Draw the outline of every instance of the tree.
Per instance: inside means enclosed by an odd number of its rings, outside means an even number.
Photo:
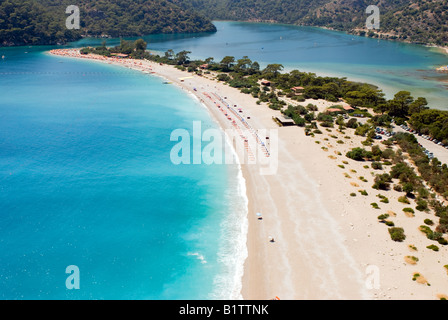
[[[361,148],[354,148],[346,154],[347,157],[356,161],[363,161],[366,155],[366,150]]]
[[[143,39],[139,39],[134,42],[134,46],[137,51],[145,51],[147,48],[147,41],[146,43]]]
[[[210,58],[205,59],[205,63],[208,64],[213,64],[214,62],[214,58],[212,57],[208,57]]]
[[[237,60],[237,63],[234,68],[236,72],[241,72],[245,73],[251,66],[253,61],[246,56],[245,56],[241,59]]]
[[[189,62],[189,57],[188,55],[192,52],[183,50],[183,51],[180,52],[176,54],[176,58],[178,66],[179,65],[183,65]]]
[[[409,113],[409,107],[414,101],[413,97],[409,94],[411,93],[407,91],[401,91],[397,93],[396,93],[394,97],[394,99],[390,100],[388,104],[389,110],[389,115],[404,118],[406,118]]]
[[[174,51],[171,49],[170,49],[166,51],[165,54],[165,58],[169,60],[173,60],[173,59],[175,55]]]
[[[356,118],[353,118],[349,119],[346,125],[349,128],[356,129],[358,127],[358,123]]]
[[[361,85],[354,88],[357,90],[349,90],[345,95],[346,102],[355,107],[370,107],[374,108],[379,105],[385,102],[384,98],[384,94],[379,90],[372,87],[366,84]]]
[[[412,114],[419,113],[424,110],[429,109],[429,107],[427,107],[428,103],[426,98],[419,97],[418,99],[413,102],[409,105],[409,114]]]
[[[258,62],[256,61],[254,62],[253,62],[249,69],[250,74],[258,73],[260,70],[260,66]]]
[[[293,116],[293,120],[297,126],[304,127],[306,123],[306,120],[303,118],[298,114],[294,114]]]
[[[382,115],[386,112],[387,112],[389,108],[387,104],[388,103],[381,103],[375,107],[374,110],[376,112],[378,112],[382,114]]]
[[[274,77],[277,77],[279,74],[284,68],[285,67],[281,64],[268,64],[266,68],[262,71],[263,74],[268,75],[270,74],[271,75]]]
[[[134,45],[132,43],[122,39],[120,39],[120,46],[118,47],[120,52],[124,54],[131,54],[134,48]]]
[[[232,56],[226,56],[221,60],[220,64],[223,71],[227,72],[231,70],[235,62],[235,58]]]

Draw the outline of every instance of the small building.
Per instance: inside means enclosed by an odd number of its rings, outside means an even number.
[[[286,127],[287,126],[294,126],[295,124],[295,123],[292,118],[282,116],[278,116],[274,118],[279,125]]]
[[[128,58],[129,56],[130,55],[119,53],[112,53],[111,55],[116,57],[119,58]]]
[[[270,86],[271,84],[271,82],[267,80],[263,80],[262,82],[261,80],[261,84],[265,86]]]
[[[303,95],[303,92],[304,88],[299,86],[297,86],[292,88],[291,87],[291,91],[295,93],[295,95]]]
[[[330,108],[326,110],[328,113],[338,113],[342,112],[342,110],[338,108]]]
[[[204,64],[199,67],[204,70],[210,69],[208,68],[210,67],[209,64]]]
[[[343,108],[343,109],[349,113],[351,113],[355,111],[356,110],[352,107],[348,105],[344,105]]]

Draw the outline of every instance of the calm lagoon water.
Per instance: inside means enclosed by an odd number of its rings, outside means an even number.
[[[169,157],[173,144],[170,140],[171,131],[180,128],[192,130],[193,121],[201,121],[203,129],[217,127],[205,109],[195,100],[177,87],[165,85],[161,79],[123,68],[91,62],[58,58],[44,53],[52,47],[0,48],[0,54],[6,57],[0,65],[0,299],[214,299],[238,297],[242,262],[245,256],[244,241],[246,205],[242,180],[237,166],[173,166]],[[426,96],[433,107],[446,108],[444,102],[448,94],[434,68],[447,62],[447,57],[433,49],[395,42],[374,40],[321,29],[280,25],[231,22],[216,22],[218,33],[198,35],[161,35],[145,37],[153,51],[190,50],[194,58],[234,56],[238,58],[246,55],[262,64],[281,63],[288,69],[296,69],[369,82],[379,85],[389,96],[400,90],[409,90],[416,96]],[[76,264],[80,271],[80,290],[67,290],[65,267]],[[102,40],[84,39],[68,47],[99,44]],[[119,39],[110,39],[108,45],[117,44]]]
[[[282,63],[286,70],[297,69],[301,71],[313,72],[322,75],[345,77],[351,80],[372,83],[383,89],[389,99],[399,90],[408,90],[416,97],[422,96],[427,98],[433,108],[448,109],[448,93],[447,84],[440,80],[448,81],[448,75],[437,73],[434,68],[448,64],[448,57],[438,49],[391,41],[373,39],[317,28],[265,23],[223,22],[215,22],[218,33],[199,35],[188,34],[176,35],[157,35],[144,37],[150,44],[149,49],[162,52],[172,49],[176,52],[189,49],[193,58],[202,58],[213,57],[218,61],[227,55],[239,58],[247,56],[264,66],[269,63]],[[89,38],[79,43],[93,43]],[[111,44],[119,41],[109,40]],[[101,40],[93,42],[99,44]]]

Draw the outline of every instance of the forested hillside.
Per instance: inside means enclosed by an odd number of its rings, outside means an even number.
[[[448,45],[448,0],[268,0],[107,0],[77,0],[81,12],[81,31],[70,31],[65,28],[66,13],[64,9],[74,1],[66,0],[0,0],[0,45],[43,44],[61,43],[78,39],[83,35],[92,36],[139,36],[157,33],[190,33],[216,31],[210,19],[277,22],[282,23],[326,27],[372,37],[388,38],[428,44]],[[369,15],[365,11],[369,5],[378,5],[381,13],[381,29],[374,32],[366,29],[365,22]]]
[[[27,45],[63,43],[79,39],[84,35],[89,36],[109,36],[113,37],[128,36],[138,36],[159,33],[183,33],[212,32],[217,30],[209,19],[187,8],[182,8],[166,0],[86,0],[76,1],[81,11],[81,30],[68,30],[64,24],[69,15],[65,13],[67,6],[73,4],[73,1],[63,0],[0,0],[0,45]]]
[[[170,0],[186,8],[194,7],[202,13],[213,19],[277,22],[291,24],[327,27],[352,33],[370,36],[397,39],[407,41],[448,45],[448,0],[271,0],[267,1],[263,0]],[[365,12],[368,5],[376,5],[380,8],[381,16],[381,29],[377,32],[370,32],[366,29],[365,22],[369,15]]]

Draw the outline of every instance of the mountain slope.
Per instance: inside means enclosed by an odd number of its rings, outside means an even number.
[[[195,8],[201,13],[213,19],[275,22],[291,24],[327,27],[352,33],[377,37],[397,39],[414,42],[429,43],[440,45],[448,45],[448,0],[268,0],[169,0],[174,3],[185,8]],[[368,5],[378,5],[381,15],[381,27],[379,31],[369,32],[366,27],[366,20],[369,15],[365,12]]]
[[[98,36],[105,35],[114,37],[127,36],[138,36],[157,33],[182,33],[213,32],[217,30],[209,19],[187,8],[182,8],[166,0],[136,0],[132,1],[122,0],[79,0],[81,30],[68,30],[65,26],[65,22],[68,16],[65,12],[66,6],[71,5],[73,1],[65,0],[0,0],[0,45],[27,45],[63,43],[81,38],[83,36]]]

